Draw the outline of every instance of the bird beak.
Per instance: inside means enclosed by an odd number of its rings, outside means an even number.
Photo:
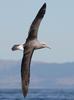
[[[47,45],[46,46],[46,47],[46,48],[50,49],[52,48]]]
[[[51,49],[51,47],[47,46],[48,49]]]

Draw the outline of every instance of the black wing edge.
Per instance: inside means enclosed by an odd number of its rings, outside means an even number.
[[[32,39],[37,38],[37,32],[35,32],[39,30],[38,29],[36,30],[33,28],[37,26],[36,25],[38,22],[40,24],[41,21],[44,16],[44,15],[46,11],[46,4],[45,2],[38,12],[34,20],[31,25],[28,36],[26,40],[27,41]],[[38,21],[40,18],[40,22]],[[38,25],[37,28],[39,27]]]
[[[46,4],[45,2],[39,11],[36,17],[41,18],[39,19],[43,18],[46,10]]]

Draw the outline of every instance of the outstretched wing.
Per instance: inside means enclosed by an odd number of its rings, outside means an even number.
[[[24,53],[21,66],[21,76],[22,86],[22,90],[24,97],[27,95],[29,85],[30,77],[30,64],[32,55],[34,50],[32,48],[26,47],[24,49]]]
[[[37,38],[37,34],[39,27],[41,21],[44,16],[46,9],[46,4],[45,2],[39,11],[37,15],[31,25],[30,28],[28,35],[27,41],[30,40]]]

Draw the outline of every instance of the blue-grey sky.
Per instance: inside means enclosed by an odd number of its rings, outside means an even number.
[[[50,50],[46,49],[35,51],[34,55],[33,56],[33,60],[36,61],[54,62],[70,62],[74,61],[74,45],[73,47],[74,39],[74,0],[20,0],[0,0],[0,59],[12,59],[17,60],[22,58],[22,52],[14,52],[14,54],[11,50],[11,46],[12,48],[13,44],[19,43],[23,43],[25,40],[27,36],[29,27],[36,15],[38,11],[45,1],[47,4],[47,10],[45,15],[40,26],[39,33],[38,32],[39,40],[41,41],[45,41],[52,49]]]

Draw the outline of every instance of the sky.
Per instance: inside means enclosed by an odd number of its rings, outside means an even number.
[[[0,0],[0,59],[5,59],[18,60],[22,58],[22,52],[20,51],[16,52],[12,52],[11,49],[11,48],[14,44],[23,43],[24,43],[27,37],[29,28],[38,11],[45,1],[47,5],[46,13],[41,23],[38,34],[38,39],[45,42],[52,48],[51,50],[45,49],[35,51],[33,55],[33,59],[34,61],[49,62],[49,63],[54,62],[62,63],[63,62],[73,62],[74,60],[74,45],[73,47],[74,39],[74,0],[20,0]]]

